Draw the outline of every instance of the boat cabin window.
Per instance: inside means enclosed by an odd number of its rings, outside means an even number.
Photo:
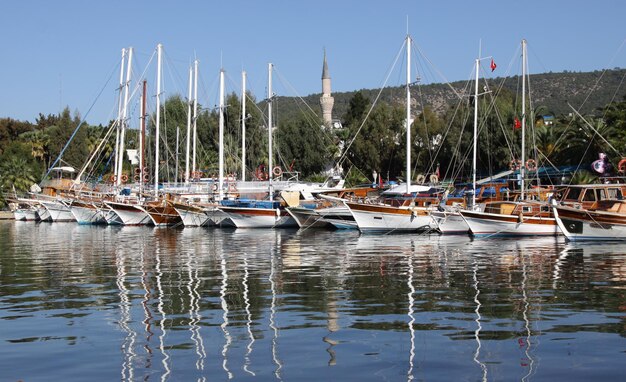
[[[543,212],[550,212],[550,206],[544,205],[543,204],[540,208],[540,211]]]
[[[491,186],[493,187],[487,187],[482,189],[481,192],[481,196],[484,197],[490,197],[495,196],[496,192],[495,187]]]
[[[569,190],[568,188],[567,194],[564,199],[567,200],[574,200],[578,201],[580,197],[582,189],[578,188],[570,188]]]
[[[602,191],[602,199],[605,200],[622,200],[623,198],[621,191],[619,188],[608,188]]]
[[[582,200],[583,201],[590,201],[592,202],[597,200],[594,189],[587,189],[584,194]]]
[[[533,212],[532,211],[532,207],[530,206],[522,206],[522,212],[527,213]]]

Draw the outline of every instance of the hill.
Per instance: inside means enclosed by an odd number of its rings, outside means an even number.
[[[626,87],[623,82],[626,76],[626,69],[615,68],[606,70],[589,72],[571,72],[532,74],[529,79],[532,103],[534,108],[544,106],[553,115],[567,114],[571,112],[568,102],[583,114],[596,114],[598,110],[612,101],[619,101],[626,97]],[[443,112],[447,106],[457,102],[458,97],[451,88],[455,89],[460,94],[467,94],[472,91],[472,86],[466,81],[458,81],[448,84],[440,83],[421,85],[418,91],[413,91],[414,99],[419,93],[422,99],[419,103],[430,107],[439,113]],[[278,121],[292,118],[301,113],[303,108],[300,98],[281,96],[277,104],[277,111]],[[333,114],[335,118],[342,119],[348,108],[350,100],[357,91],[332,93],[335,100]],[[519,94],[521,85],[519,75],[507,78],[495,78],[490,80],[491,89],[501,86],[515,94]],[[404,92],[403,87],[393,87],[384,90],[381,95],[381,100],[388,103],[403,102]],[[313,110],[320,116],[319,99],[322,94],[313,94],[302,98],[309,106]],[[373,101],[380,89],[360,89],[361,94]]]

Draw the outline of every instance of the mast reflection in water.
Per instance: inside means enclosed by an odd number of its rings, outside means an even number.
[[[430,235],[361,235],[350,231],[280,230],[166,229],[0,221],[0,361],[2,380],[126,381],[139,380],[234,380],[256,378],[267,380],[552,380],[555,375],[568,380],[620,380],[626,370],[623,355],[626,331],[626,246],[622,244],[573,245],[556,238],[520,240],[491,239],[487,240]]]

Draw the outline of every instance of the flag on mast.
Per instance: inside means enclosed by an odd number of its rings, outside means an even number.
[[[490,66],[492,73],[496,68],[497,66],[493,58],[491,58],[491,61]]]

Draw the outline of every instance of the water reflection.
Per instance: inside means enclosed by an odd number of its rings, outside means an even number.
[[[473,240],[467,237],[392,235],[380,236],[328,231],[188,229],[157,230],[146,227],[97,227],[13,222],[0,224],[0,286],[0,319],[5,329],[0,334],[0,369],[8,371],[6,379],[95,380],[192,380],[261,378],[265,380],[317,379],[408,380],[521,380],[546,379],[558,372],[569,379],[619,379],[626,328],[623,291],[626,284],[626,246],[618,244],[573,245],[554,238],[526,240]],[[67,356],[53,363],[47,360],[60,352]]]

